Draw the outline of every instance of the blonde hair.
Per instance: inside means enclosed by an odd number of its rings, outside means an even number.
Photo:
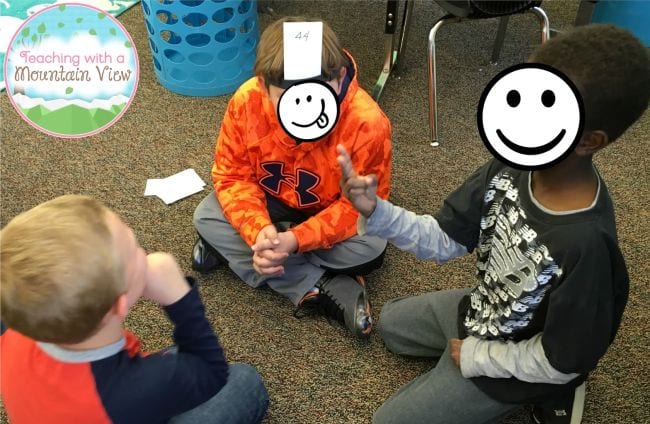
[[[270,85],[281,86],[284,76],[283,22],[318,22],[322,20],[295,16],[283,18],[274,22],[267,27],[262,34],[259,42],[254,70],[256,75],[263,78],[267,87]],[[322,74],[329,80],[338,78],[340,68],[348,65],[349,61],[347,56],[343,51],[337,36],[327,24],[323,21],[322,44]]]
[[[53,343],[78,343],[88,338],[96,332],[102,319],[126,287],[123,264],[116,250],[111,231],[107,221],[109,210],[100,201],[84,196],[66,195],[44,203],[15,217],[0,233],[0,301],[2,322],[9,327],[35,340]]]

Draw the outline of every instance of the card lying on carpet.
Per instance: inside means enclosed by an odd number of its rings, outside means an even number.
[[[5,90],[4,75],[4,71],[3,66],[6,52],[12,38],[23,22],[35,13],[54,4],[69,3],[85,4],[105,11],[116,17],[141,0],[0,0],[0,91]]]
[[[156,195],[168,205],[198,192],[203,190],[203,188],[206,184],[194,170],[190,168],[166,178],[162,179],[148,179],[146,185],[144,195],[149,196]]]

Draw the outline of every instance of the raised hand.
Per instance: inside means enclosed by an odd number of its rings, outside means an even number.
[[[376,193],[377,187],[377,179],[376,175],[367,175],[369,176],[358,175],[354,169],[350,157],[345,148],[341,145],[337,145],[337,149],[338,155],[337,160],[342,172],[341,187],[344,194],[352,204],[363,216],[367,218],[373,213],[377,203],[377,197]]]

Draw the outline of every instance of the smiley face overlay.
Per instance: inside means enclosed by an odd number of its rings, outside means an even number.
[[[485,145],[496,158],[513,167],[521,169],[539,169],[549,167],[561,161],[571,153],[579,141],[584,125],[584,107],[581,95],[573,82],[565,75],[558,70],[547,65],[532,63],[526,63],[507,68],[496,76],[486,87],[479,102],[477,117],[479,131]]]
[[[324,137],[331,132],[335,126],[339,116],[339,105],[336,94],[333,88],[325,82],[313,80],[307,80],[292,85],[284,91],[278,102],[277,115],[282,127],[290,136],[299,141],[314,141]]]

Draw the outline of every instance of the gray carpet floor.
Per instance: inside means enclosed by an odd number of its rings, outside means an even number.
[[[175,254],[184,269],[190,270],[189,256],[195,236],[191,220],[194,209],[208,190],[169,206],[143,193],[147,178],[162,178],[191,167],[209,183],[214,142],[229,97],[193,98],[172,94],[155,80],[142,10],[137,5],[119,18],[136,42],[142,72],[135,100],[120,121],[108,130],[86,139],[68,140],[50,137],[25,124],[13,109],[5,93],[0,95],[1,124],[1,222],[3,226],[15,215],[39,203],[66,193],[81,193],[98,197],[115,210],[133,227],[142,245],[149,251],[163,250]],[[209,318],[218,332],[230,360],[253,363],[265,379],[271,398],[267,423],[368,423],[374,410],[398,388],[434,365],[433,361],[405,359],[389,353],[375,334],[365,343],[354,339],[342,328],[320,317],[294,319],[290,302],[266,289],[254,290],[241,283],[231,271],[224,269],[212,274],[198,277]],[[537,20],[530,14],[512,17],[499,64],[488,63],[497,21],[476,21],[446,26],[438,36],[439,96],[441,147],[428,146],[426,37],[433,21],[444,13],[433,2],[419,0],[416,4],[408,44],[400,67],[388,83],[380,102],[393,125],[394,164],[391,201],[420,213],[433,213],[447,195],[489,156],[479,138],[475,122],[476,104],[485,84],[501,69],[524,60],[539,40]],[[630,298],[618,337],[589,379],[584,423],[650,423],[649,290],[650,201],[648,196],[650,114],[646,115],[617,142],[598,155],[596,163],[608,184],[616,207],[620,244],[628,264],[631,280]],[[264,2],[266,12],[259,15],[262,28],[280,16],[300,14],[327,20],[359,63],[361,85],[370,90],[382,66],[384,1],[285,1],[277,0]],[[469,256],[441,266],[419,260],[390,246],[384,267],[369,276],[369,291],[377,316],[386,301],[395,297],[473,285],[473,258]],[[125,324],[141,337],[147,350],[156,350],[172,344],[171,328],[158,307],[143,300],[132,311]],[[543,2],[553,28],[560,30],[571,27],[579,2],[554,0]],[[504,421],[508,423],[527,423],[527,412],[518,411]]]

